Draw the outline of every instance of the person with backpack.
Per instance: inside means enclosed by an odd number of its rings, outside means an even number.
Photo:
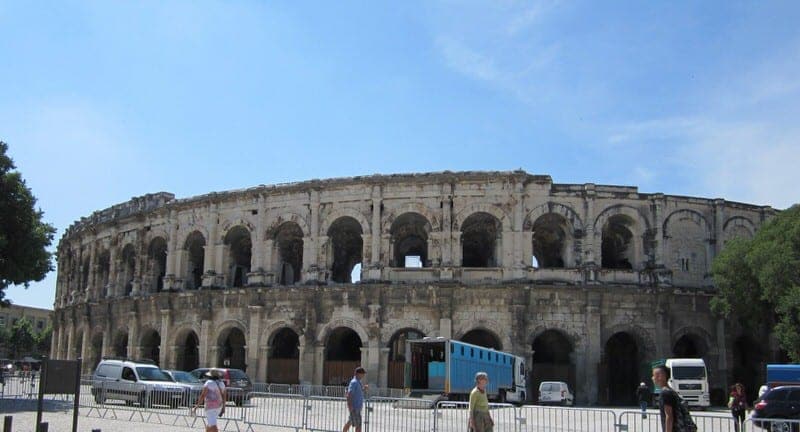
[[[225,411],[226,397],[225,384],[221,382],[222,372],[216,369],[212,369],[204,374],[204,377],[209,378],[204,385],[200,395],[195,403],[194,410],[205,402],[206,424],[206,432],[218,432],[217,419],[223,415]]]
[[[735,431],[738,432],[743,429],[745,417],[745,413],[747,408],[747,401],[744,386],[740,383],[736,383],[732,388],[729,397],[728,407],[731,409],[731,413],[734,419]]]
[[[691,417],[687,405],[673,389],[667,384],[670,377],[670,370],[664,365],[659,365],[652,369],[652,379],[654,383],[661,391],[659,401],[659,409],[662,427],[662,432],[697,432],[697,427]]]

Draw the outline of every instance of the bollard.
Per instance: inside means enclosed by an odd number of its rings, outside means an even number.
[[[13,417],[11,416],[6,416],[5,415],[4,420],[3,432],[12,432],[12,425]]]
[[[42,422],[39,427],[39,432],[48,432],[49,426],[50,425],[46,422]]]
[[[101,432],[101,429],[92,429],[92,431],[90,432]]]

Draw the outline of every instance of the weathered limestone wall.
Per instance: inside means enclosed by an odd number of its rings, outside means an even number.
[[[361,342],[360,358],[380,385],[388,385],[390,346],[394,336],[410,328],[425,335],[461,338],[477,328],[505,350],[538,362],[532,347],[538,337],[554,329],[568,346],[580,402],[604,402],[615,397],[605,375],[619,359],[608,342],[618,334],[628,335],[639,363],[671,355],[684,335],[707,361],[715,387],[723,387],[728,373],[725,326],[710,315],[709,300],[714,291],[708,270],[712,259],[730,238],[753,235],[760,224],[774,213],[773,209],[717,200],[640,193],[633,187],[553,184],[549,176],[533,176],[523,172],[376,176],[269,186],[181,199],[166,193],[147,195],[93,214],[70,227],[59,244],[53,355],[58,358],[83,357],[89,369],[94,359],[121,349],[129,356],[158,356],[161,366],[180,367],[193,355],[200,365],[216,365],[221,358],[238,362],[231,350],[244,349],[242,364],[255,379],[266,381],[278,331],[290,328],[298,337],[298,380],[322,384],[334,334],[340,327],[353,330]],[[420,256],[423,268],[404,268],[404,256]],[[349,284],[350,269],[360,262],[361,283]],[[186,337],[197,337],[197,353],[188,348]]]

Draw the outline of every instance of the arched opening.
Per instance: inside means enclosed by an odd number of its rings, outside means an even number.
[[[352,282],[351,274],[355,265],[362,263],[362,252],[363,248],[362,229],[358,221],[351,217],[341,217],[335,221],[330,227],[327,234],[330,239],[331,248],[329,256],[332,258],[330,265],[331,271],[331,279],[335,282],[344,283],[348,283]]]
[[[705,356],[707,351],[707,347],[703,339],[696,335],[692,334],[685,334],[678,339],[673,346],[673,357],[678,358],[701,358]]]
[[[97,366],[102,358],[103,333],[97,333],[92,336],[91,343],[90,360],[90,364],[93,371]]]
[[[323,385],[346,385],[353,376],[355,368],[361,364],[361,354],[362,342],[358,334],[352,329],[345,327],[338,327],[331,332],[327,340],[325,348],[325,358],[323,374]]]
[[[108,291],[110,272],[110,254],[108,251],[104,251],[99,254],[97,258],[98,278],[97,280],[99,284],[98,291],[103,298],[108,297]]]
[[[274,239],[274,246],[276,251],[278,280],[279,284],[284,285],[291,285],[300,281],[303,262],[303,232],[299,225],[293,222],[286,222],[277,229]]]
[[[299,384],[299,336],[295,331],[288,327],[284,327],[276,332],[272,338],[267,372],[268,383],[293,384]]]
[[[202,285],[202,276],[204,272],[204,260],[206,241],[203,235],[198,231],[193,231],[187,238],[184,244],[184,250],[187,257],[185,269],[185,287],[190,290],[199,289]]]
[[[613,269],[632,269],[635,261],[635,251],[632,231],[633,221],[628,217],[624,215],[614,215],[608,219],[602,230],[601,257],[601,264],[602,268]]]
[[[648,373],[642,369],[641,352],[634,336],[626,332],[617,332],[605,344],[603,363],[605,383],[600,386],[601,394],[600,402],[616,406],[631,405],[636,404],[635,389]]]
[[[759,386],[765,382],[765,358],[763,346],[751,336],[747,335],[741,335],[734,341],[733,350],[733,365],[732,374],[733,382],[739,382],[743,384],[745,388],[746,394],[751,401],[757,395]]]
[[[148,250],[148,259],[147,270],[150,288],[150,292],[161,292],[163,289],[163,279],[166,273],[167,243],[165,239],[161,237],[155,237],[150,243]]]
[[[550,329],[545,331],[536,337],[532,344],[533,355],[531,369],[531,388],[534,399],[538,398],[538,392],[539,384],[543,381],[565,381],[574,392],[576,387],[574,356],[574,348],[572,342],[562,331]]]
[[[143,359],[149,359],[159,366],[160,360],[160,349],[161,339],[159,333],[154,330],[148,330],[143,336],[140,343],[141,349],[141,355]]]
[[[136,255],[134,247],[132,244],[128,244],[123,248],[121,265],[122,263],[122,281],[125,296],[131,295],[133,288],[133,284],[135,276],[136,266]]]
[[[218,347],[218,356],[217,367],[234,368],[246,371],[245,347],[246,343],[245,337],[243,332],[240,328],[233,327],[221,334],[219,338]]]
[[[176,368],[185,371],[190,371],[199,368],[199,339],[197,335],[194,331],[191,330],[186,333],[186,335],[178,339],[178,345],[176,363]]]
[[[250,271],[252,250],[252,242],[250,232],[245,228],[241,226],[237,226],[229,230],[224,239],[224,243],[228,246],[228,266],[229,270],[228,277],[228,286],[233,287],[244,287],[247,283],[247,275]]]
[[[128,356],[128,339],[129,337],[127,332],[118,333],[114,340],[113,351],[114,356],[118,357],[127,358]]]
[[[561,215],[549,213],[539,217],[535,222],[533,226],[532,247],[533,255],[536,259],[539,268],[564,268],[566,264],[567,240],[567,227],[565,219]]]
[[[500,256],[502,228],[499,220],[490,214],[481,212],[470,215],[464,222],[461,228],[462,256],[462,267],[475,267],[479,268],[496,267],[500,265],[498,258]]]
[[[488,330],[480,329],[474,329],[469,331],[461,337],[460,341],[467,343],[488,348],[491,348],[500,351],[502,350],[502,345],[498,337]]]
[[[404,213],[394,220],[390,229],[391,237],[391,242],[394,254],[391,267],[426,267],[430,265],[428,258],[428,234],[431,229],[430,224],[425,217],[417,213]]]
[[[388,371],[388,387],[393,388],[404,388],[404,380],[406,356],[406,351],[407,341],[412,340],[420,339],[424,337],[423,333],[415,329],[403,329],[395,333],[391,338],[389,342]]]

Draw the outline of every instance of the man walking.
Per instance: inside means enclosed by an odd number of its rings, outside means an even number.
[[[349,417],[343,428],[343,432],[348,432],[348,431],[352,425],[354,427],[356,432],[361,432],[362,422],[361,412],[364,402],[364,385],[362,385],[362,381],[366,374],[365,369],[359,366],[355,369],[355,373],[348,386],[346,395]]]
[[[661,389],[659,401],[659,409],[662,428],[662,432],[676,432],[676,417],[679,409],[678,405],[680,401],[676,392],[668,386],[668,382],[670,375],[669,369],[664,365],[656,366],[652,371],[652,379],[657,388]]]

